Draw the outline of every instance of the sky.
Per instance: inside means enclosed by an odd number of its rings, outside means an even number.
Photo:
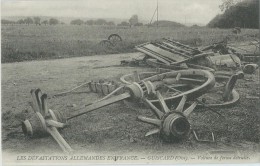
[[[137,14],[140,20],[149,22],[156,8],[157,0],[1,0],[1,13],[2,17],[9,16],[40,16],[63,17],[93,18],[109,18],[124,19],[128,20],[133,14]],[[195,23],[203,25],[207,24],[213,17],[220,13],[221,13],[219,6],[223,0],[158,0],[159,10],[159,20],[167,20],[174,21],[182,23]]]

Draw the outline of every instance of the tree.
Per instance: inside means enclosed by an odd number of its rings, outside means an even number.
[[[25,24],[30,25],[28,24],[33,24],[33,19],[29,17],[25,18],[27,19],[24,19]]]
[[[98,25],[105,25],[107,23],[106,20],[102,19],[99,19],[93,22],[95,23],[93,24]]]
[[[94,21],[92,20],[87,20],[86,23],[88,25],[93,25],[94,23]]]
[[[88,20],[84,23],[88,25],[93,25],[94,23],[94,21],[92,20]]]
[[[43,22],[42,20],[42,24],[46,25],[49,24],[48,20],[44,20]]]
[[[15,22],[14,21],[2,19],[1,22],[1,24],[14,24]]]
[[[23,19],[20,19],[16,22],[19,24],[24,24],[25,23]]]
[[[34,18],[34,23],[37,25],[41,25],[41,21],[40,23],[41,19],[40,17],[34,17],[33,20]]]
[[[80,25],[84,24],[84,21],[80,19],[75,19],[77,20],[73,20],[69,23],[72,25]]]
[[[53,18],[52,17],[49,21],[49,24],[52,25],[57,25],[59,22],[57,19]]]
[[[115,23],[113,21],[109,21],[108,23],[107,21],[107,25],[111,26],[115,26]]]
[[[133,15],[129,20],[130,25],[132,26],[138,23],[138,16],[137,15]]]
[[[209,22],[208,25],[210,27],[229,28],[239,27],[248,28],[259,28],[259,0],[243,0],[245,1],[238,2],[233,6],[231,6],[227,9],[226,9],[224,13],[220,15],[218,15]]]

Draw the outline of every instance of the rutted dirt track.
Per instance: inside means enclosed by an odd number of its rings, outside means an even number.
[[[239,104],[231,108],[224,108],[218,111],[226,116],[230,124],[228,129],[221,127],[223,120],[213,113],[205,113],[204,119],[199,119],[203,113],[199,112],[193,112],[191,121],[199,120],[195,123],[203,128],[211,121],[209,118],[214,119],[214,130],[217,142],[216,144],[204,144],[198,143],[192,138],[176,144],[163,143],[157,136],[148,137],[144,137],[145,132],[153,127],[136,121],[136,116],[142,114],[153,115],[148,110],[142,109],[135,110],[121,102],[98,110],[69,121],[69,126],[61,131],[61,133],[74,150],[80,153],[106,153],[106,152],[118,154],[133,153],[141,152],[147,154],[177,153],[182,152],[191,153],[195,153],[199,151],[222,150],[232,149],[233,150],[240,150],[255,153],[258,149],[259,145],[260,125],[259,118],[260,110],[259,99],[246,99],[245,95],[259,96],[259,70],[253,76],[247,75],[245,80],[239,80],[237,89],[241,96],[241,100]],[[33,112],[28,103],[31,100],[29,91],[33,88],[39,88],[50,96],[57,93],[68,90],[84,82],[99,78],[112,79],[118,81],[121,75],[137,71],[151,71],[151,68],[139,67],[106,67],[102,68],[102,66],[119,65],[121,60],[125,60],[140,56],[136,53],[131,54],[123,54],[85,57],[44,61],[39,61],[5,64],[2,65],[2,138],[3,152],[15,154],[28,153],[60,153],[61,151],[57,144],[51,137],[47,137],[39,139],[29,139],[24,137],[20,125],[23,120]],[[84,104],[91,102],[101,97],[93,93],[88,93],[87,87],[79,89],[76,93],[69,94],[65,96],[53,98],[49,100],[49,108],[64,111],[67,115],[71,112]]]

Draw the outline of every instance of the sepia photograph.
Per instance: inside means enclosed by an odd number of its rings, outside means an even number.
[[[2,164],[7,166],[20,165],[65,165],[138,164],[168,165],[187,164],[255,164],[260,162],[260,35],[259,0],[1,0],[1,142]]]

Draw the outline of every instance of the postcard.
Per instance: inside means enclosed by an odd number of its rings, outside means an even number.
[[[260,162],[260,93],[259,66],[260,62],[259,39],[259,0],[253,0],[101,0],[1,0],[1,107],[2,165],[39,165],[154,164],[159,165],[172,164],[247,164]]]

